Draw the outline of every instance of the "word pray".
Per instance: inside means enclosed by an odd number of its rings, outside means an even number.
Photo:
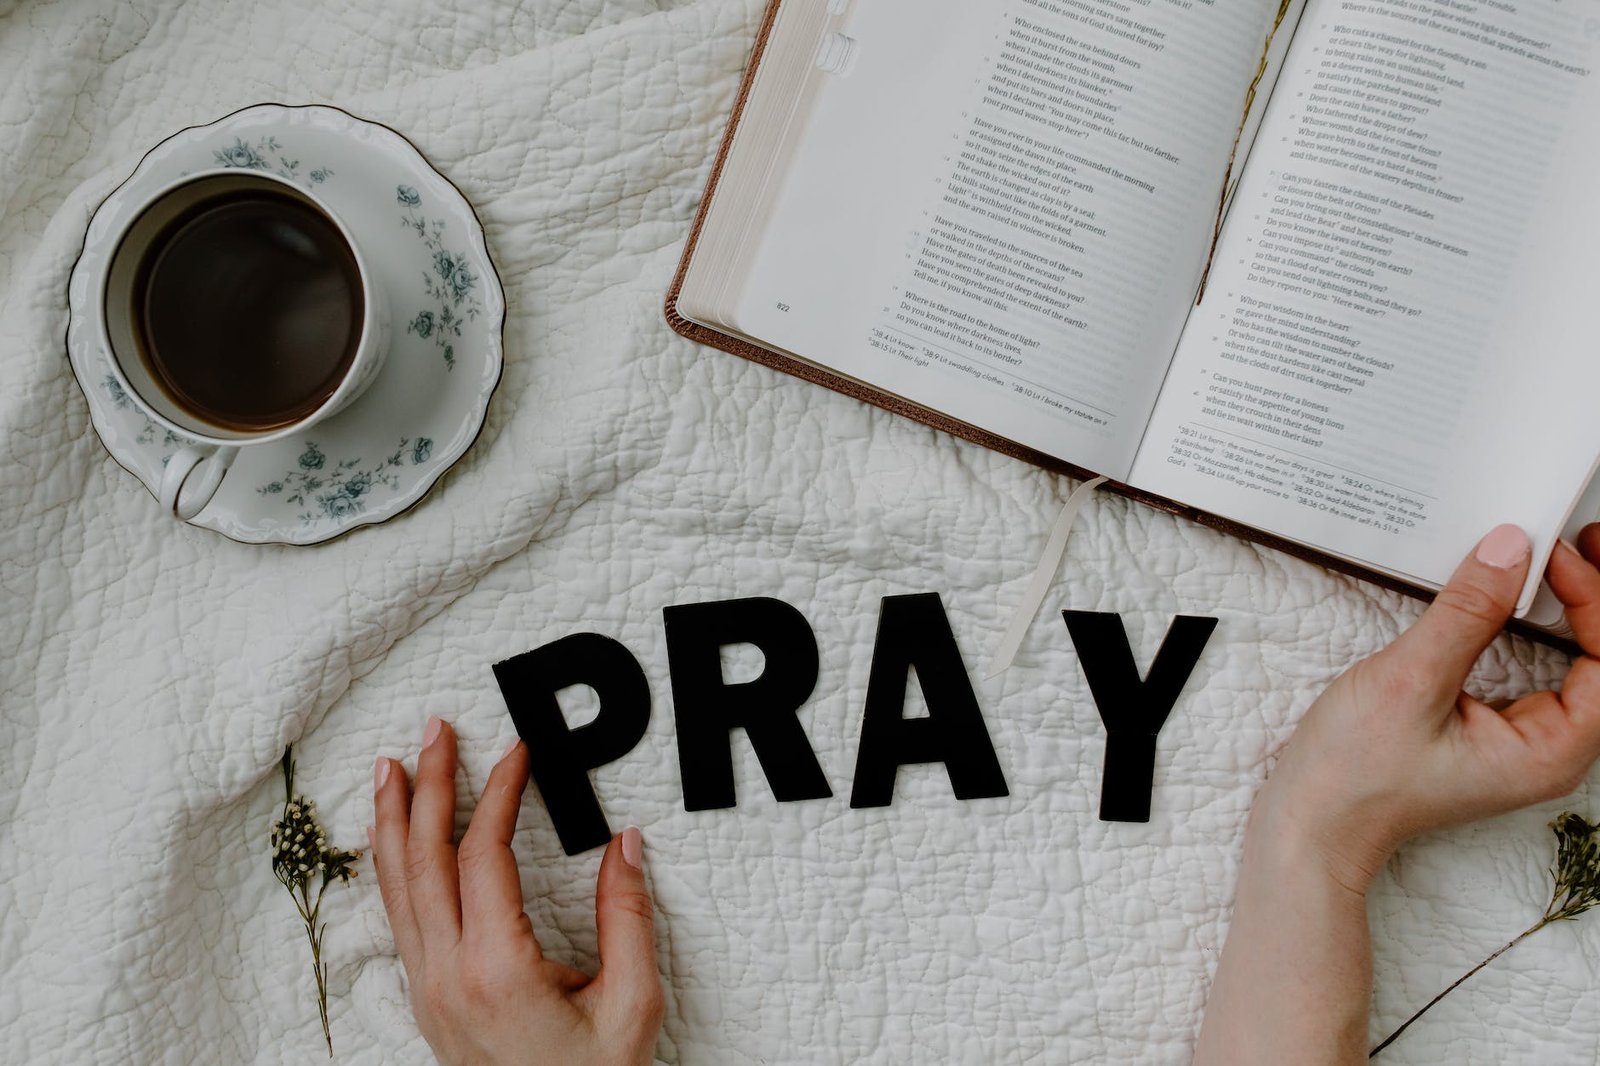
[[[666,607],[663,616],[685,809],[692,811],[733,807],[736,803],[731,732],[743,729],[777,801],[831,798],[832,792],[796,713],[814,690],[820,664],[814,632],[797,608],[773,598],[750,598]],[[1007,796],[1009,792],[958,646],[937,593],[883,597],[870,668],[850,801],[852,808],[889,806],[899,766],[943,762],[957,800]],[[620,641],[595,633],[575,633],[493,666],[517,732],[528,746],[531,773],[568,855],[607,844],[612,834],[587,772],[625,756],[643,737],[650,717],[650,688],[637,658]],[[1149,821],[1156,740],[1216,625],[1215,617],[1175,616],[1147,676],[1141,679],[1119,614],[1065,610],[1064,619],[1107,734],[1099,817],[1109,821]],[[753,644],[766,659],[762,673],[753,680],[728,684],[722,676],[722,647]],[[570,728],[556,698],[560,689],[587,684],[600,700],[595,718]],[[908,675],[914,669],[928,714],[910,718],[903,716]]]

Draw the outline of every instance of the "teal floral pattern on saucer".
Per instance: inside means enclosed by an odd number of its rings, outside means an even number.
[[[239,137],[235,137],[232,144],[213,149],[214,162],[220,166],[266,171],[291,180],[299,179],[300,159],[290,159],[275,136],[267,136],[250,143]],[[309,170],[306,176],[312,184],[321,184],[335,173],[331,168],[323,166]]]
[[[393,454],[367,467],[360,458],[347,458],[330,466],[327,457],[315,442],[307,441],[296,468],[257,489],[260,495],[281,497],[285,503],[303,507],[299,518],[304,528],[326,519],[346,519],[365,509],[364,497],[378,484],[397,491],[400,482],[393,469],[425,462],[432,453],[433,441],[425,436],[414,440],[402,438]]]
[[[418,210],[422,203],[422,196],[414,186],[402,184],[396,186],[396,201],[405,209],[400,223],[421,238],[430,256],[429,266],[422,271],[424,292],[431,304],[420,310],[407,324],[407,331],[425,339],[431,338],[442,351],[447,370],[453,370],[455,365],[454,341],[462,337],[463,324],[476,320],[483,310],[476,291],[478,280],[466,255],[446,248],[442,239],[446,224],[443,218],[425,219]]]
[[[173,432],[158,425],[147,417],[142,416],[143,428],[137,432],[134,439],[137,444],[149,444],[159,440],[163,453],[162,460],[163,464],[183,441]],[[132,402],[121,384],[112,375],[106,374],[102,381],[102,385],[114,407],[119,410],[127,411],[133,408]]]

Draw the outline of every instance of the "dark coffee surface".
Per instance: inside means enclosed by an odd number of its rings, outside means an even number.
[[[261,431],[289,424],[315,411],[337,389],[354,357],[360,337],[363,303],[358,266],[340,231],[322,213],[291,195],[250,189],[203,201],[179,216],[150,244],[134,286],[134,329],[147,364],[173,400],[198,418],[234,430]]]

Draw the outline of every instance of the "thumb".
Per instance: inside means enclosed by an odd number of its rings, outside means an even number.
[[[652,1042],[663,1012],[663,998],[655,951],[653,908],[642,868],[642,841],[639,829],[631,826],[612,839],[601,862],[596,897],[596,912],[601,968],[596,981],[600,1011],[621,1031],[638,1031],[648,1027]]]
[[[1420,673],[1427,681],[1453,692],[1460,688],[1472,666],[1509,620],[1525,581],[1531,555],[1531,543],[1526,533],[1516,525],[1504,524],[1487,533],[1414,625],[1397,639],[1384,656]]]

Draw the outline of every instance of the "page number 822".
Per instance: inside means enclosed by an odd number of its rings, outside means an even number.
[[[777,310],[787,313],[791,309],[789,304],[781,301],[775,304]]]

